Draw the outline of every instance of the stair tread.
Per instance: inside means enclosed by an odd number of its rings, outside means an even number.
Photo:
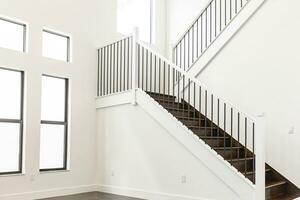
[[[199,138],[204,139],[213,139],[220,140],[225,138],[226,139],[230,139],[230,137],[228,136],[225,137],[221,136],[202,136]]]
[[[278,196],[274,198],[271,199],[273,200],[293,200],[299,197],[300,197],[300,193],[298,194],[285,194]]]
[[[244,172],[241,174],[248,175],[252,175],[256,173],[253,171],[246,171],[248,172]],[[265,172],[268,172],[272,170],[270,168],[266,168]]]
[[[225,150],[223,149],[228,150],[235,149],[233,150],[242,149],[244,148],[240,146],[241,147],[217,147],[213,149],[218,150]]]
[[[152,92],[147,92],[150,96],[180,121],[196,135],[205,142],[228,162],[237,169],[247,178],[254,183],[256,173],[253,166],[255,159],[249,149],[245,149],[243,145],[238,146],[239,141],[234,140],[233,147],[229,142],[232,137],[221,127],[214,123],[207,117],[206,117],[193,106],[189,103],[177,98],[176,96],[156,93]],[[267,198],[269,200],[291,200],[296,197],[300,196],[297,189],[289,194],[291,185],[293,185],[286,179],[277,177],[281,177],[279,173],[267,165],[265,171],[266,175],[266,190],[268,191]],[[245,152],[249,152],[248,154],[244,154]],[[208,124],[204,123],[206,120]],[[226,147],[219,147],[224,146]]]
[[[233,159],[229,159],[226,161],[233,162],[238,162],[248,160],[246,161],[253,160],[253,157],[248,157],[246,158],[239,158]]]
[[[278,186],[284,185],[288,182],[280,180],[278,181],[270,181],[266,183],[266,189]]]

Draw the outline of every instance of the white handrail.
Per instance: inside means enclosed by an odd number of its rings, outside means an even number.
[[[209,1],[197,16],[190,24],[184,33],[182,34],[181,35],[178,40],[174,43],[173,44],[172,49],[174,49],[185,36],[187,34],[191,27],[193,27],[193,26],[202,15],[204,12],[210,5],[214,0],[210,0],[212,1]]]
[[[196,79],[188,74],[188,73],[173,63],[171,62],[166,58],[158,53],[154,50],[150,48],[148,47],[150,46],[145,45],[143,41],[138,40],[137,43],[138,44],[145,48],[155,56],[159,57],[162,61],[166,63],[186,77],[200,86],[206,90],[214,94],[216,94],[215,92],[203,83],[197,79]],[[241,111],[242,110],[236,107],[238,106],[235,106],[229,101],[225,99],[218,96],[216,97],[224,102],[226,102],[226,104],[230,106],[254,122],[255,122],[255,117],[249,115]]]
[[[129,35],[124,36],[119,39],[109,42],[107,42],[101,46],[96,49],[98,50],[103,48],[114,44],[129,38],[133,37],[133,34],[129,34]]]

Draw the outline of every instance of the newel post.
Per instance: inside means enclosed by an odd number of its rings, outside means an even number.
[[[266,121],[265,114],[261,114],[256,117],[255,124],[255,152],[256,158],[255,167],[256,171],[255,176],[256,183],[255,186],[255,200],[265,200],[265,166],[266,160],[265,162],[266,154],[265,138],[266,130]]]
[[[138,88],[137,77],[137,66],[138,68],[137,61],[137,42],[139,39],[139,31],[138,27],[135,27],[133,31],[132,48],[132,87],[133,97],[132,104],[134,105],[138,104],[136,102],[136,93]]]

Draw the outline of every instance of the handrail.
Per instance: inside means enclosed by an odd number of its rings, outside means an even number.
[[[188,74],[188,73],[178,66],[171,62],[166,58],[144,44],[144,42],[139,40],[137,43],[147,49],[154,55],[160,58],[161,58],[162,61],[165,62],[173,68],[180,72],[181,74],[185,76],[192,81],[196,83],[203,88],[211,93],[217,94],[215,92],[206,85],[199,80]],[[249,115],[242,111],[238,107],[233,105],[234,104],[224,98],[220,97],[216,97],[226,103],[230,106],[234,108],[238,111],[245,116],[247,116],[250,120],[254,121],[255,117]]]
[[[127,35],[120,37],[120,39],[115,40],[111,42],[107,42],[103,45],[97,48],[98,50],[102,48],[107,47],[111,45],[115,44],[126,39],[133,37],[133,34],[128,34],[130,35]]]
[[[184,33],[174,45],[172,49],[173,61],[179,66],[183,68],[187,71],[195,64],[206,51],[216,40],[235,18],[243,9],[247,5],[250,0],[211,0],[192,23]]]
[[[203,14],[203,13],[210,5],[214,0],[212,0],[208,2],[205,7],[201,10],[200,14],[198,14],[196,18],[191,22],[193,23],[190,23],[185,32],[182,34],[181,35],[178,40],[174,43],[173,44],[172,49],[173,49],[179,44],[177,43],[181,43],[179,42],[182,41],[182,40],[188,32],[199,19]]]

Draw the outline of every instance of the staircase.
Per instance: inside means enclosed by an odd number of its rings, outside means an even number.
[[[240,143],[219,127],[199,112],[191,105],[184,101],[183,99],[178,103],[175,96],[160,94],[158,93],[146,92],[155,100],[172,114],[195,134],[220,155],[248,179],[253,182],[255,182],[254,159],[253,153]],[[266,200],[291,200],[300,197],[300,190],[293,184],[272,168],[266,164],[265,176],[266,180]]]
[[[231,170],[236,171],[245,183],[249,183],[249,187],[255,197],[256,200],[266,199],[275,200],[291,200],[300,196],[300,190],[292,183],[271,167],[265,163],[263,147],[264,142],[262,137],[265,133],[262,127],[261,121],[244,113],[239,109],[228,101],[218,96],[211,90],[199,81],[190,76],[182,69],[157,53],[152,50],[141,42],[137,40],[137,32],[135,34],[113,43],[98,49],[97,97],[101,97],[115,94],[126,91],[132,91],[133,96],[132,100],[134,105],[136,102],[136,89],[140,89],[146,92],[164,108],[175,117],[187,128],[195,134],[199,139],[203,141],[213,150],[217,153],[211,156],[220,155],[225,163]],[[241,199],[246,197],[241,195]],[[248,195],[246,199],[250,199]]]

